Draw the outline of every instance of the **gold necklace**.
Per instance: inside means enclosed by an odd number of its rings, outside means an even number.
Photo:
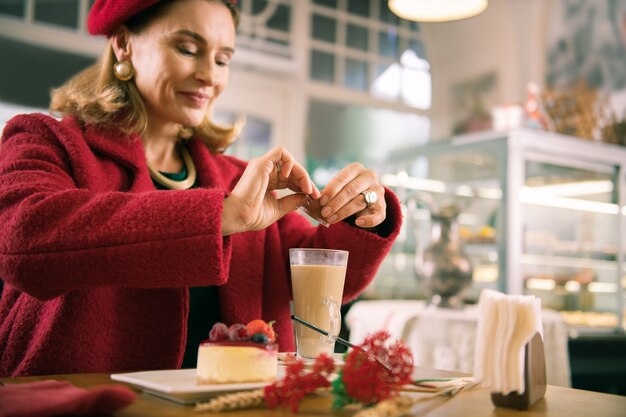
[[[178,181],[168,178],[156,169],[147,161],[147,165],[152,178],[161,185],[169,189],[179,190],[192,188],[196,180],[196,170],[194,162],[190,154],[185,146],[182,146],[181,151],[183,159],[187,172],[187,176],[184,180]]]

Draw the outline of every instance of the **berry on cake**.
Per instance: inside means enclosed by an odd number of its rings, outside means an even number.
[[[202,342],[199,347],[197,369],[197,384],[212,384],[273,381],[276,377],[278,364],[278,345],[276,341],[276,335],[272,327],[273,322],[268,323],[257,318],[246,325],[242,324],[234,324],[229,327],[222,323],[216,323],[212,328],[209,334],[209,339]]]

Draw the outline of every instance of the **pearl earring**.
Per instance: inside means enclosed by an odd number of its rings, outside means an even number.
[[[113,72],[116,78],[122,81],[127,81],[131,79],[134,75],[134,71],[131,62],[127,60],[122,60],[113,65]]]

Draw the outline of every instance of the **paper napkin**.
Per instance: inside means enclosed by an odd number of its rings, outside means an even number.
[[[492,392],[508,395],[512,392],[522,393],[526,390],[524,378],[525,346],[537,332],[543,337],[543,331],[540,299],[534,296],[508,295],[492,290],[483,290],[479,300],[479,315],[474,362],[475,378],[483,387],[490,388]]]

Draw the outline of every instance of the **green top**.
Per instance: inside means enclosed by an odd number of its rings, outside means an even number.
[[[183,360],[181,368],[195,368],[197,365],[197,357],[198,347],[200,343],[208,338],[210,330],[214,324],[220,321],[219,306],[219,300],[217,286],[206,286],[202,287],[189,287],[189,308],[186,346]],[[182,170],[177,173],[159,172],[166,177],[175,181],[184,181],[187,177],[187,167],[183,164]],[[168,189],[153,179],[153,183],[158,190],[166,190]],[[192,188],[198,188],[197,179]]]
[[[180,182],[185,180],[188,174],[186,165],[183,163],[182,169],[179,173],[174,173],[159,171],[161,174],[171,180]],[[167,190],[169,189],[162,185],[158,182],[153,179],[152,181],[155,186],[158,190]],[[191,188],[198,188],[197,182],[197,178],[196,181]]]

